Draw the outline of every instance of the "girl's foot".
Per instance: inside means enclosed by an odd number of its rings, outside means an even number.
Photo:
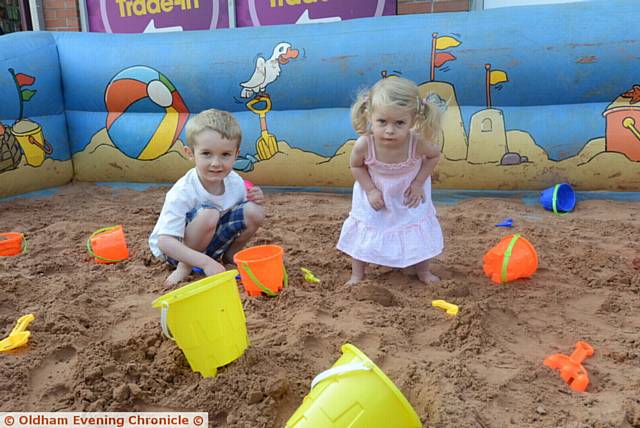
[[[417,270],[416,270],[415,266],[408,266],[410,267],[402,268],[401,267],[401,271],[404,275],[408,276],[412,276],[417,274]]]
[[[191,272],[191,266],[186,265],[185,263],[179,262],[176,268],[167,278],[164,283],[167,286],[174,286],[186,278]]]
[[[436,283],[440,281],[440,278],[432,273],[428,270],[424,270],[426,271],[417,271],[417,274],[420,281],[427,284],[431,284]]]
[[[353,275],[352,275],[350,279],[344,284],[347,286],[352,286],[357,284],[363,280],[363,276]]]

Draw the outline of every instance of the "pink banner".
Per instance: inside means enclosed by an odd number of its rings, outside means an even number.
[[[124,33],[163,32],[177,31],[204,30],[229,27],[227,0],[87,0],[90,32]]]
[[[387,15],[394,15],[396,11],[396,0],[236,0],[237,22],[237,27],[282,24],[332,22],[357,18]]]

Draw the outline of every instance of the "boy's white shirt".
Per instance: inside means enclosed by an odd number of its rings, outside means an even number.
[[[199,179],[195,168],[192,168],[172,186],[166,195],[164,204],[157,222],[149,238],[149,246],[154,256],[159,257],[163,255],[158,246],[158,239],[160,235],[167,235],[182,239],[184,235],[186,226],[186,214],[194,209],[202,207],[214,207],[219,210],[221,216],[234,206],[246,200],[246,191],[243,179],[236,172],[232,171],[224,178],[224,193],[220,195],[213,195],[205,189]]]

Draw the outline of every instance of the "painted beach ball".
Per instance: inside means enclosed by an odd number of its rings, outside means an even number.
[[[165,75],[149,67],[143,66],[134,66],[121,71],[108,83],[105,95],[105,101],[107,112],[106,130],[111,140],[116,147],[129,157],[142,160],[153,160],[166,153],[179,137],[189,115],[189,112],[182,98],[175,87]]]

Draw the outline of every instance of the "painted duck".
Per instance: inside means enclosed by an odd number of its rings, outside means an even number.
[[[265,92],[266,87],[277,79],[281,70],[280,66],[289,62],[290,59],[295,58],[299,55],[298,50],[292,48],[289,43],[283,42],[275,46],[272,56],[267,60],[260,56],[256,59],[256,65],[253,74],[249,80],[239,85],[242,86],[241,98],[250,98],[255,95],[268,96]]]

